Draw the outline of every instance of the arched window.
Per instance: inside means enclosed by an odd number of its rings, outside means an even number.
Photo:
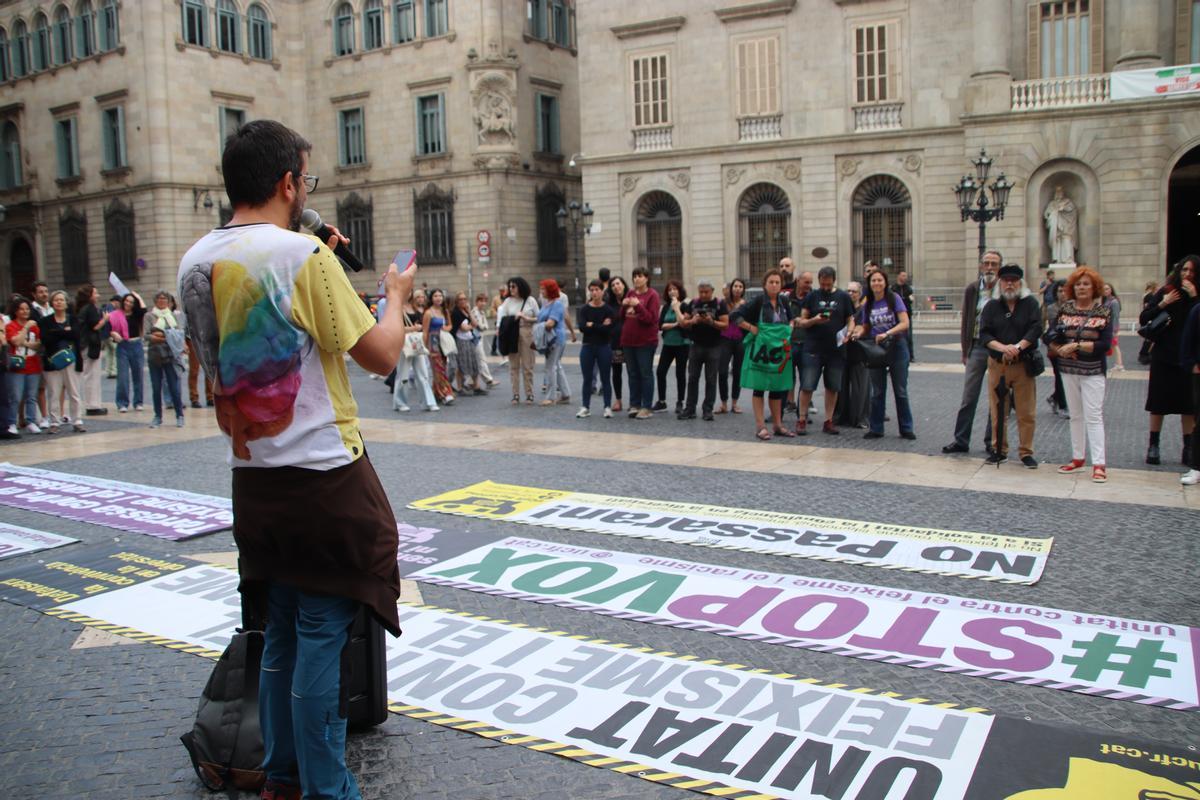
[[[87,242],[87,222],[86,215],[73,208],[67,208],[60,217],[59,227],[61,255],[63,267],[63,284],[69,286],[78,285],[88,282],[90,273]]]
[[[76,41],[76,57],[85,58],[96,52],[95,37],[95,18],[92,3],[88,0],[81,0],[76,7],[75,25]]]
[[[334,27],[334,56],[342,56],[352,54],[354,50],[354,16],[353,9],[350,3],[341,3],[335,12]]]
[[[414,189],[414,207],[416,227],[416,248],[423,263],[436,264],[447,264],[454,262],[454,206],[455,200],[453,192],[442,192],[434,184],[430,184],[418,195]]]
[[[0,82],[6,82],[12,77],[10,55],[10,45],[7,31],[0,27]]]
[[[11,121],[6,121],[0,131],[0,189],[11,189],[20,185],[22,181],[21,168],[21,154],[19,133],[15,124]]]
[[[19,78],[29,74],[30,70],[29,39],[30,39],[26,23],[22,20],[17,20],[14,26],[14,35],[12,56],[14,75]]]
[[[382,0],[367,0],[364,8],[363,19],[363,50],[371,50],[381,48],[384,43],[384,16]]]
[[[337,201],[337,226],[351,241],[354,253],[358,256],[367,269],[374,270],[373,201],[363,200],[357,193],[351,192],[345,201]]]
[[[48,20],[45,14],[39,13],[36,17],[34,23],[34,31],[32,45],[32,67],[35,72],[47,69],[51,61],[50,38],[50,29]]]
[[[182,35],[185,43],[202,47],[208,47],[207,28],[207,8],[204,0],[183,0],[182,11]]]
[[[557,219],[557,212],[567,204],[563,190],[555,184],[548,184],[535,192],[538,257],[539,263],[554,264],[565,264],[567,260],[567,234],[565,228],[560,228]]]
[[[216,0],[216,40],[218,49],[225,52],[240,53],[239,31],[240,25],[238,10],[233,0]]]
[[[262,6],[256,3],[250,6],[247,13],[248,23],[248,30],[249,52],[250,56],[257,59],[270,60],[272,56],[271,27],[267,14]]]
[[[136,277],[136,254],[134,230],[134,213],[131,207],[122,203],[119,199],[115,199],[104,211],[107,265],[120,278],[127,279]]]
[[[875,175],[864,180],[855,191],[852,202],[853,222],[853,255],[852,268],[857,275],[866,261],[873,260],[882,266],[892,278],[900,271],[912,271],[911,196],[904,184],[896,178],[888,175]]]
[[[102,0],[98,21],[99,45],[101,51],[105,52],[115,49],[119,44],[119,21],[117,4],[116,0]]]
[[[70,12],[65,6],[59,6],[54,13],[53,37],[54,41],[54,62],[58,65],[64,65],[72,60],[72,28]]]
[[[752,285],[758,285],[767,271],[777,266],[780,260],[791,255],[790,229],[791,215],[790,203],[786,194],[780,187],[769,183],[761,183],[750,186],[742,195],[738,205],[739,224],[738,229],[739,263],[738,275],[746,275]]]
[[[670,280],[683,280],[682,213],[679,205],[675,198],[663,191],[653,191],[643,197],[637,206],[637,231],[638,265],[649,270],[652,284],[660,287]]]

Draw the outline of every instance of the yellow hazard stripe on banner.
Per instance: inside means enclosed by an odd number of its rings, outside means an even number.
[[[586,765],[636,777],[664,785],[733,800],[783,800],[779,797],[672,772],[664,772],[659,768],[596,753],[572,744],[553,741],[411,704],[388,703],[389,712],[497,741],[559,756]],[[792,674],[754,668],[670,651],[613,642],[525,624],[509,623],[483,615],[422,603],[399,602],[398,606],[448,614],[485,622],[499,623],[591,644],[604,644],[683,661],[731,668],[816,686],[844,689],[846,684],[826,682],[813,678],[800,678]],[[45,610],[47,615],[139,639],[143,641],[216,660],[223,652],[113,624],[59,607]],[[932,701],[919,697],[906,698],[893,692],[857,687],[849,691],[924,704]],[[979,707],[963,708],[953,703],[939,703],[937,707],[986,714],[986,709]]]

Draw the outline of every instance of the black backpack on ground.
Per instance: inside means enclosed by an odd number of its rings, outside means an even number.
[[[259,718],[259,673],[264,645],[263,632],[255,630],[238,630],[217,663],[202,693],[193,729],[181,737],[200,781],[211,791],[228,791],[232,797],[237,790],[258,792],[266,780],[261,767],[264,756],[264,747]]]

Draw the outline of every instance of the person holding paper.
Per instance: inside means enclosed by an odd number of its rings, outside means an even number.
[[[808,330],[801,356],[802,366],[799,409],[796,433],[804,436],[807,432],[807,412],[819,380],[823,373],[825,384],[825,418],[823,430],[826,434],[836,434],[840,432],[832,421],[845,367],[845,342],[852,338],[855,328],[853,303],[847,293],[835,288],[836,270],[830,266],[824,266],[818,271],[818,288],[809,293],[803,303],[798,326]]]

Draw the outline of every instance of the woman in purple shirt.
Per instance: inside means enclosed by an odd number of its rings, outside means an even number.
[[[888,288],[887,278],[882,271],[874,270],[867,274],[865,281],[867,288],[866,299],[857,315],[860,339],[868,337],[877,344],[886,348],[887,355],[884,367],[870,369],[871,397],[869,431],[863,435],[865,439],[883,438],[887,378],[890,373],[901,438],[914,440],[913,421],[907,387],[910,354],[904,332],[909,328],[909,319],[902,300]]]

